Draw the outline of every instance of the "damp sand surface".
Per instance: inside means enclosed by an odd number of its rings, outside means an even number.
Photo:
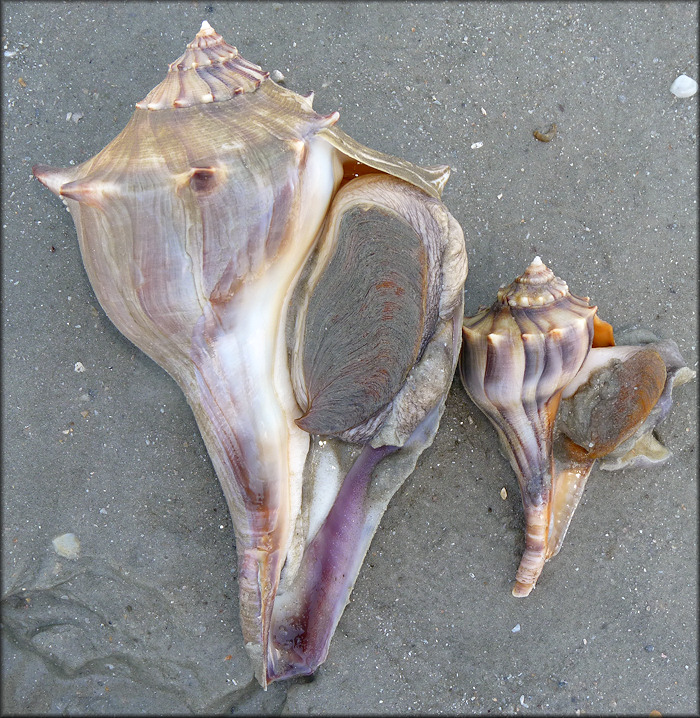
[[[254,682],[239,630],[234,539],[224,500],[186,400],[170,378],[117,332],[99,307],[82,267],[73,222],[60,202],[30,177],[34,163],[66,166],[92,157],[124,127],[137,103],[154,87],[206,19],[249,60],[283,74],[286,86],[302,94],[314,89],[318,112],[340,111],[340,127],[365,145],[423,164],[450,164],[453,172],[442,199],[464,229],[469,257],[465,311],[473,313],[539,255],[577,294],[590,296],[601,317],[621,329],[636,325],[676,341],[690,367],[697,370],[697,97],[676,98],[669,87],[681,73],[697,79],[697,6],[693,3],[22,3],[3,5],[3,334],[2,709],[11,714],[407,713],[686,714],[697,712],[697,381],[674,392],[675,406],[658,433],[674,455],[661,467],[612,474],[594,470],[560,554],[549,563],[530,598],[514,599],[510,590],[523,546],[523,516],[515,477],[499,450],[495,433],[455,380],[437,439],[387,509],[322,667],[311,680],[292,680],[263,691]],[[74,533],[80,552],[61,556],[51,541]]]

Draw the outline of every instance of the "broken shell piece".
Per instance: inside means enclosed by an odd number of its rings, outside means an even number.
[[[557,127],[556,123],[552,123],[547,131],[544,133],[538,130],[533,131],[533,136],[538,140],[542,142],[550,142],[556,135],[557,131]]]
[[[682,74],[675,79],[670,88],[670,90],[677,98],[687,98],[696,94],[698,88],[698,84],[695,80],[684,74]]]
[[[80,555],[80,542],[77,536],[73,533],[68,533],[55,537],[52,541],[53,548],[58,555],[73,560],[77,560]]]
[[[281,71],[277,70],[273,70],[270,74],[270,79],[276,83],[283,83],[285,79],[285,75]]]

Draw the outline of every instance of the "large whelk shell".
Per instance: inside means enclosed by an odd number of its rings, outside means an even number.
[[[260,683],[314,670],[322,662],[374,531],[388,502],[434,437],[456,364],[461,339],[462,289],[467,269],[463,232],[438,198],[450,172],[446,166],[423,168],[362,146],[334,126],[339,116],[315,114],[310,100],[275,84],[262,69],[245,60],[205,22],[183,56],[171,65],[165,80],[140,102],[126,128],[97,156],[72,169],[34,168],[37,178],[65,201],[75,222],[86,271],[101,305],[120,331],[176,378],[191,405],[231,511],[236,536],[241,622],[246,646]]]
[[[460,376],[469,396],[494,424],[519,481],[526,521],[525,550],[517,574],[513,595],[525,596],[532,590],[545,562],[551,503],[552,447],[554,423],[562,391],[578,372],[590,350],[594,337],[596,307],[589,305],[588,300],[571,294],[567,285],[536,257],[524,273],[511,284],[499,290],[497,300],[492,306],[464,319],[462,354],[460,358]]]

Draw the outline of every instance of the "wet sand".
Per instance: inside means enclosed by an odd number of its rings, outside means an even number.
[[[587,295],[616,330],[638,325],[677,342],[690,368],[697,369],[697,96],[678,100],[668,90],[679,73],[697,78],[697,6],[693,3],[376,3],[23,3],[4,4],[3,249],[3,674],[2,709],[8,713],[91,714],[124,713],[395,713],[688,714],[697,712],[697,381],[675,391],[675,407],[657,432],[674,454],[662,467],[611,473],[594,470],[560,554],[548,564],[532,596],[517,600],[510,591],[523,545],[523,518],[516,478],[499,450],[495,432],[455,379],[436,441],[387,508],[326,659],[312,680],[293,680],[262,691],[253,678],[240,633],[233,533],[226,505],[188,405],[171,378],[116,331],[98,304],[83,269],[72,220],[59,201],[31,177],[31,165],[80,163],[100,150],[126,125],[135,104],[158,83],[206,18],[247,59],[285,75],[286,87],[302,93],[315,90],[318,112],[340,111],[339,127],[365,145],[423,164],[450,164],[453,173],[442,198],[464,229],[470,262],[465,311],[473,313],[539,255],[578,295]],[[75,561],[55,554],[51,539],[70,531],[81,541]],[[547,144],[532,137],[554,123],[557,135]]]

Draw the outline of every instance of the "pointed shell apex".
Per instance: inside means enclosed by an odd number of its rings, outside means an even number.
[[[207,21],[203,21],[202,26],[194,40],[187,45],[185,53],[170,65],[165,79],[135,106],[140,109],[153,110],[180,108],[229,100],[237,94],[255,91],[270,74],[260,67],[244,59],[235,47],[226,43]]]
[[[569,294],[568,285],[553,273],[542,261],[537,255],[522,275],[517,278],[509,285],[501,287],[498,292],[498,302],[514,307],[529,307],[546,306]]]
[[[205,20],[203,20],[198,36],[208,34],[215,34],[215,32],[211,25]]]

